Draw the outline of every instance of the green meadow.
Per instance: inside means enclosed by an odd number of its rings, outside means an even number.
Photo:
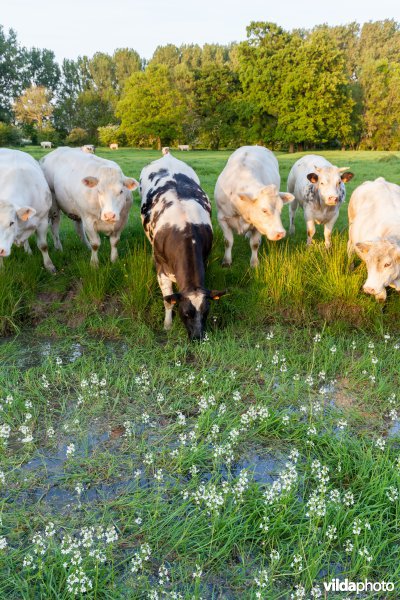
[[[322,152],[331,162],[354,171],[329,252],[324,248],[322,228],[318,227],[314,245],[308,249],[302,209],[296,213],[296,235],[276,243],[262,239],[259,268],[250,270],[250,247],[245,237],[235,237],[232,269],[221,268],[224,246],[214,210],[214,244],[207,271],[207,286],[229,292],[211,307],[206,340],[191,344],[177,316],[170,332],[163,332],[164,310],[148,243],[141,227],[139,195],[135,192],[129,223],[120,240],[118,262],[111,265],[109,240],[103,237],[98,270],[90,268],[90,252],[82,245],[71,222],[64,216],[61,229],[63,253],[48,246],[58,274],[47,273],[32,239],[33,257],[14,247],[0,276],[0,598],[27,599],[105,598],[110,599],[271,599],[356,598],[354,592],[325,592],[323,584],[333,579],[393,583],[393,589],[364,592],[363,598],[394,599],[400,597],[400,504],[399,295],[391,289],[383,306],[361,291],[367,274],[364,265],[347,257],[347,206],[352,190],[363,181],[381,176],[400,185],[400,152]],[[209,198],[230,151],[173,152],[194,167]],[[98,149],[98,155],[118,161],[126,175],[139,178],[141,168],[161,155],[158,151]],[[290,168],[301,154],[278,154],[283,191]],[[46,152],[37,147],[29,150],[37,160]],[[283,208],[283,224],[288,230],[288,207]]]

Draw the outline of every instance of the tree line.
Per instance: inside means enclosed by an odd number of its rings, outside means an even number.
[[[18,144],[24,137],[35,143],[45,140],[76,145],[91,143],[107,145],[114,142],[124,145],[156,147],[178,143],[213,149],[257,143],[284,150],[323,148],[398,149],[400,144],[400,25],[394,19],[360,24],[354,23],[338,26],[319,25],[313,28],[288,31],[273,23],[253,21],[247,28],[247,39],[241,43],[175,46],[171,44],[158,47],[149,61],[143,60],[135,50],[128,48],[118,49],[111,55],[102,52],[57,64],[54,52],[48,49],[25,48],[19,44],[16,33],[0,27],[0,145]]]

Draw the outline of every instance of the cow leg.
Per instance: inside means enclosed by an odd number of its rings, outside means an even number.
[[[77,221],[74,221],[75,228],[78,235],[82,242],[91,250],[91,246],[87,238],[84,230],[83,225],[81,220]]]
[[[173,285],[171,280],[163,273],[159,273],[157,276],[158,281],[163,297],[173,294]],[[168,303],[164,302],[165,311],[164,328],[165,330],[169,330],[172,325],[172,316],[173,310],[172,306]]]
[[[97,268],[99,264],[98,257],[98,251],[101,242],[99,234],[95,230],[92,224],[86,221],[83,225],[84,231],[87,237],[92,251],[91,258],[90,262],[92,266]]]
[[[218,220],[224,235],[225,251],[224,257],[222,262],[222,266],[231,266],[232,262],[232,249],[234,238],[232,230],[224,219],[218,217]]]
[[[313,238],[315,234],[315,226],[314,219],[310,218],[311,219],[306,218],[307,239],[307,244],[308,246],[312,245],[313,241]]]
[[[115,262],[118,258],[118,252],[117,245],[120,239],[120,236],[121,232],[115,232],[110,236],[111,254],[111,263]]]
[[[4,262],[3,257],[0,257],[0,271],[4,266]]]
[[[324,233],[325,245],[328,250],[331,246],[331,236],[334,225],[337,219],[337,215],[335,215],[329,222],[325,223],[324,228]]]
[[[32,255],[32,251],[29,242],[29,240],[26,240],[24,243],[24,248],[25,252],[29,255]]]
[[[258,266],[259,261],[258,260],[258,251],[260,244],[262,235],[255,229],[254,228],[251,232],[250,239],[251,255],[250,266],[254,268]]]
[[[298,203],[296,199],[289,203],[289,219],[290,225],[289,232],[290,236],[295,234],[295,217],[298,205]]]
[[[50,272],[55,273],[56,269],[49,256],[48,252],[47,235],[48,227],[48,223],[47,219],[42,221],[38,225],[36,233],[37,237],[37,245],[42,254],[44,265],[46,269]]]
[[[61,214],[59,209],[53,197],[53,202],[52,207],[50,213],[50,219],[52,234],[54,242],[55,249],[62,251],[63,249],[59,235],[60,222],[61,218]]]

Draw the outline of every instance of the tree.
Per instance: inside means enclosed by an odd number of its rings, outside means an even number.
[[[25,81],[26,86],[33,85],[46,88],[48,90],[54,93],[56,90],[60,80],[61,73],[60,68],[55,59],[55,55],[53,51],[46,49],[31,48],[30,50],[25,50],[25,60],[26,64]]]
[[[121,120],[121,130],[125,133],[128,143],[143,145],[156,143],[159,149],[163,145],[169,145],[174,140],[178,139],[182,132],[181,125],[185,115],[185,107],[184,100],[177,90],[171,71],[166,65],[150,64],[144,72],[138,72],[133,74],[126,83],[122,97],[117,106],[116,114]]]
[[[199,126],[199,138],[203,145],[215,150],[222,145],[235,145],[236,129],[238,121],[238,115],[236,110],[235,99],[240,89],[238,77],[233,73],[227,65],[221,66],[209,63],[196,73],[195,101],[194,113]]]
[[[100,93],[93,90],[86,90],[81,92],[76,101],[75,124],[80,127],[88,131],[92,143],[96,141],[97,137],[97,127],[106,125],[115,121],[114,109],[112,101],[103,97]]]
[[[68,133],[77,125],[76,120],[77,107],[76,106],[78,96],[83,90],[83,79],[81,67],[81,59],[75,60],[64,59],[61,68],[61,74],[59,86],[57,94],[57,101],[53,115],[55,127],[65,135]]]
[[[22,80],[22,75],[25,63],[25,55],[18,43],[16,33],[11,28],[7,33],[0,25],[0,120],[10,121],[12,117],[12,103],[14,98],[21,94],[24,88]]]
[[[282,56],[283,60],[280,72],[282,79],[279,86],[279,101],[277,115],[276,139],[288,144],[292,143],[303,144],[323,144],[340,140],[343,143],[347,143],[351,135],[351,116],[354,103],[351,97],[346,74],[343,54],[324,31],[316,30],[304,39],[293,37]]]
[[[42,86],[38,86],[32,85],[18,98],[14,101],[14,111],[17,121],[24,124],[33,125],[38,129],[42,129],[44,124],[48,122],[53,112],[53,107],[50,101],[50,93]]]

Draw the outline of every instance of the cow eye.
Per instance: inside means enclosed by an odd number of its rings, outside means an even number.
[[[123,190],[122,191],[121,189],[120,194],[123,194]]]
[[[267,209],[262,209],[262,212],[266,214],[267,215],[271,215],[271,212]]]
[[[14,221],[11,221],[9,226],[12,227],[14,225]]]
[[[387,268],[391,266],[392,262],[388,262],[384,264],[384,268]]]

